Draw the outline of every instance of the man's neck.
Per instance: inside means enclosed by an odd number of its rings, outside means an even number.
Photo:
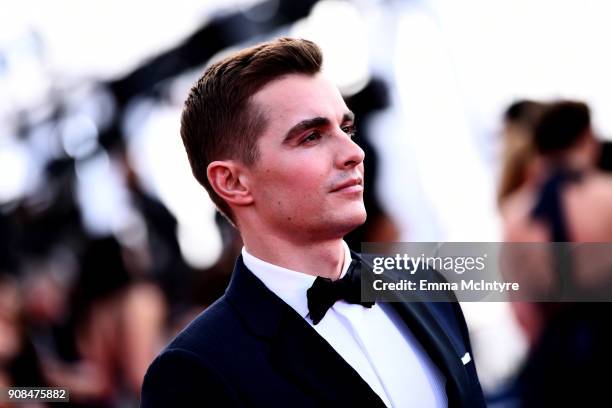
[[[321,276],[334,280],[339,278],[344,260],[344,250],[342,238],[332,239],[324,241],[308,242],[291,241],[272,236],[251,235],[243,233],[243,241],[247,251],[252,255],[264,261],[289,269],[315,276]]]

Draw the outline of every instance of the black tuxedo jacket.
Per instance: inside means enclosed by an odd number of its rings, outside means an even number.
[[[141,407],[226,407],[231,406],[274,407],[306,407],[345,406],[384,407],[383,402],[359,375],[308,323],[250,272],[239,256],[226,294],[201,314],[172,341],[150,366],[145,377],[142,392]],[[468,352],[472,355],[466,324],[458,303],[412,303],[392,303],[404,321],[446,378],[446,390],[450,407],[485,407],[483,394],[477,377],[473,360],[464,365],[461,358]]]

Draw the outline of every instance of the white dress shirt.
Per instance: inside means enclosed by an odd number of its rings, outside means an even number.
[[[243,247],[242,254],[245,265],[268,288],[302,316],[361,377],[388,407],[447,407],[445,379],[408,328],[390,305],[377,303],[370,309],[357,304],[350,304],[342,300],[336,302],[327,312],[322,320],[316,326],[308,316],[307,291],[317,277],[271,264],[250,254]],[[351,255],[348,246],[343,242],[345,253],[341,277],[345,275],[351,262]]]

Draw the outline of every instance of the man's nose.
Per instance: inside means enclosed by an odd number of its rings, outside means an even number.
[[[337,159],[337,167],[342,169],[355,167],[363,162],[365,155],[364,151],[347,135],[343,134],[339,140]]]

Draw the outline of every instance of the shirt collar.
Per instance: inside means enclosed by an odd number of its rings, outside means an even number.
[[[251,254],[243,247],[241,251],[244,263],[249,270],[258,278],[263,282],[265,286],[279,297],[299,314],[304,318],[308,315],[307,291],[312,285],[316,277],[311,275],[285,268],[269,263],[258,258]],[[340,277],[344,277],[351,263],[351,252],[346,242],[342,241],[344,252],[344,260]]]

